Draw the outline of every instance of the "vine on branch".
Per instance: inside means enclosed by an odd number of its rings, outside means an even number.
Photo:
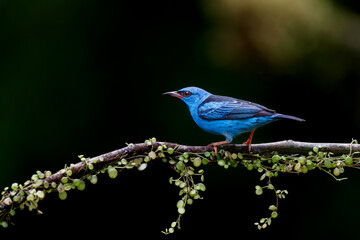
[[[110,178],[116,178],[121,171],[131,169],[145,170],[150,162],[159,159],[170,166],[177,173],[177,177],[170,177],[169,182],[179,188],[179,199],[176,204],[178,216],[162,233],[170,234],[181,227],[181,217],[186,213],[186,207],[203,198],[202,194],[206,189],[204,182],[204,169],[201,167],[210,164],[216,164],[220,167],[227,168],[242,165],[250,171],[258,172],[260,176],[259,181],[266,184],[255,186],[255,195],[261,195],[265,189],[274,192],[274,203],[268,207],[270,214],[255,223],[258,229],[263,229],[271,225],[273,220],[278,217],[279,200],[286,197],[289,191],[276,189],[271,180],[280,174],[285,173],[305,174],[316,169],[325,172],[338,181],[346,179],[338,177],[344,172],[346,167],[359,168],[360,164],[360,147],[355,139],[349,144],[316,144],[286,141],[264,144],[256,144],[252,146],[253,152],[247,152],[247,146],[239,145],[227,145],[216,154],[210,146],[185,146],[173,143],[158,142],[153,138],[139,144],[130,144],[124,148],[92,158],[86,158],[82,155],[79,156],[80,162],[67,166],[53,174],[49,171],[38,171],[32,175],[31,179],[22,184],[14,183],[9,187],[4,188],[0,202],[0,223],[2,227],[7,228],[17,210],[27,209],[33,211],[41,212],[38,208],[39,201],[44,199],[47,194],[57,193],[61,200],[65,200],[70,189],[84,190],[87,182],[96,185],[99,173],[107,173]],[[336,154],[328,150],[333,149]],[[278,151],[274,151],[277,145]]]

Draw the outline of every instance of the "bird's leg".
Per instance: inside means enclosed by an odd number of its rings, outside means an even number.
[[[215,155],[217,155],[217,151],[218,153],[217,148],[220,144],[221,145],[226,144],[231,142],[232,141],[228,141],[224,140],[226,141],[221,141],[212,143],[207,146],[209,146],[214,147]]]
[[[246,144],[248,147],[249,153],[251,150],[251,144],[253,136],[255,129],[250,133],[249,139],[245,142],[242,144]]]

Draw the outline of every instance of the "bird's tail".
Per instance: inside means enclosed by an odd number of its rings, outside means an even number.
[[[297,117],[288,115],[281,114],[277,114],[273,117],[275,117],[275,119],[289,119],[299,121],[304,121],[306,120]]]

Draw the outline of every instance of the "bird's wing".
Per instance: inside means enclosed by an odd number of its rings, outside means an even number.
[[[200,118],[208,120],[231,120],[251,118],[252,117],[267,116],[275,114],[275,111],[258,104],[250,102],[229,97],[220,96],[214,95],[210,95],[204,102],[199,105],[198,110],[198,114]]]

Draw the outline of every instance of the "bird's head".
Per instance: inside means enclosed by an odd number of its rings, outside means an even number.
[[[197,106],[199,104],[209,96],[211,95],[210,93],[200,88],[196,87],[187,87],[177,91],[167,92],[163,93],[163,94],[172,96],[178,98],[184,102],[189,108]]]

